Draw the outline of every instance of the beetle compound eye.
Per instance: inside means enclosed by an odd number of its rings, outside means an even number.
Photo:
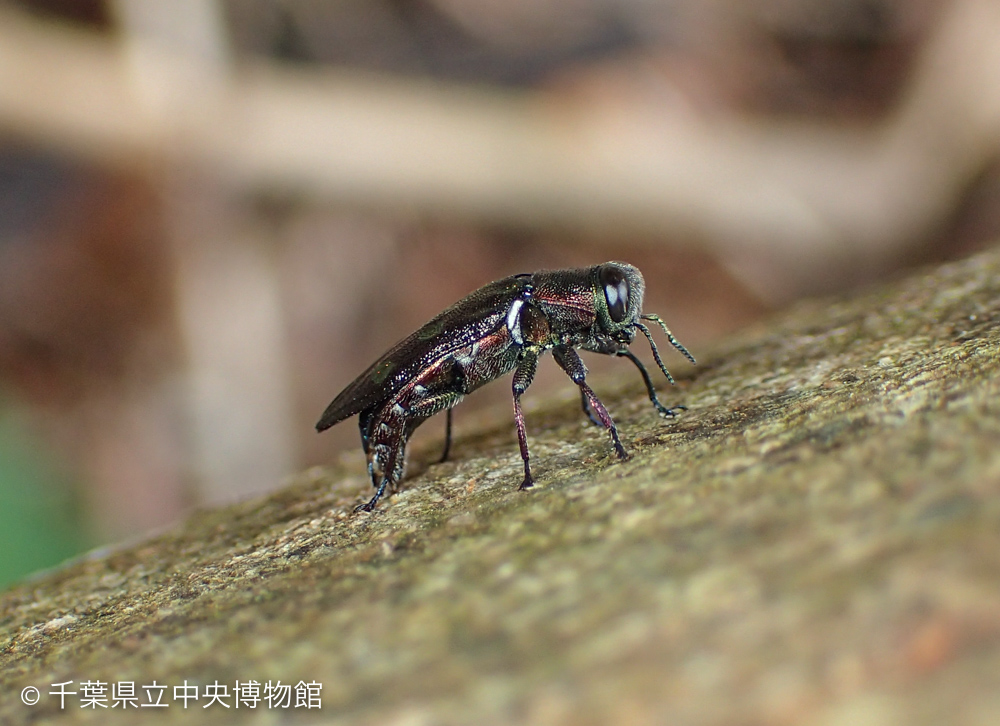
[[[601,269],[599,275],[599,281],[604,291],[610,318],[615,323],[621,323],[626,319],[629,296],[629,284],[621,270],[617,267],[607,266]]]

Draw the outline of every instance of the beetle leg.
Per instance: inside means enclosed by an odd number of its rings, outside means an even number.
[[[580,388],[590,407],[596,414],[611,436],[616,453],[620,459],[627,459],[628,455],[621,442],[615,425],[609,413],[585,380],[587,369],[577,353],[569,347],[558,346],[553,349],[554,359]]]
[[[402,473],[402,459],[405,447],[405,441],[398,441],[396,445],[395,455],[389,454],[386,461],[375,461],[380,457],[377,453],[369,460],[368,471],[372,481],[372,485],[377,488],[375,495],[367,502],[355,507],[354,512],[363,511],[371,512],[390,485],[394,488]]]
[[[450,452],[452,436],[452,417],[453,409],[449,407],[446,412],[446,420],[445,443],[443,451],[437,463],[444,463],[448,458]]]
[[[443,410],[452,408],[463,399],[464,394],[456,392],[444,392],[411,403],[407,411],[408,418],[427,418]]]
[[[361,413],[362,439],[368,459],[368,473],[376,493],[369,501],[356,507],[354,511],[372,511],[387,489],[394,489],[402,476],[407,439],[412,431],[410,423],[413,419],[409,416],[404,402],[391,400],[380,406]]]
[[[424,418],[434,415],[444,409],[447,409],[446,438],[444,450],[438,463],[443,463],[447,458],[450,451],[452,428],[452,408],[462,400],[464,394],[456,392],[445,392],[413,403],[408,412],[410,416]]]
[[[538,355],[525,349],[522,353],[514,373],[512,387],[514,411],[520,451],[524,466],[524,479],[518,489],[523,490],[530,488],[534,485],[530,470],[528,445],[527,441],[525,423],[520,401],[521,396],[533,380],[537,365]]]
[[[633,362],[641,374],[647,390],[648,395],[655,408],[662,416],[673,418],[676,416],[675,410],[687,410],[686,406],[680,405],[668,408],[659,401],[650,377],[643,364],[631,351],[624,349],[616,352],[615,354],[620,357],[625,357]]]
[[[377,503],[383,495],[388,483],[388,477],[383,476],[375,494],[369,501],[355,507],[354,512],[364,511],[369,512],[373,511]]]
[[[590,407],[586,394],[585,394],[581,388],[580,395],[581,393],[581,405],[584,413],[592,424],[599,426],[603,425],[599,419],[595,417]]]

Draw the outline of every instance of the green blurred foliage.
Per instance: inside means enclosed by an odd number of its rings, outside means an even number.
[[[29,435],[12,409],[0,402],[0,588],[32,572],[55,565],[83,551],[87,545],[81,509],[68,479],[46,453],[43,447]]]

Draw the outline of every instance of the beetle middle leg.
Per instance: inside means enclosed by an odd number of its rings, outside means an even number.
[[[524,479],[518,489],[523,490],[531,488],[534,484],[530,469],[525,423],[520,401],[521,396],[533,380],[537,366],[538,357],[536,353],[524,350],[515,370],[512,385],[513,400],[519,447],[524,467]]]
[[[608,431],[619,459],[627,459],[628,455],[621,442],[615,425],[609,413],[586,382],[586,375],[587,369],[577,353],[573,349],[558,345],[553,351],[554,358],[572,380],[578,385],[590,408],[597,416]]]
[[[446,412],[446,419],[445,442],[443,451],[437,462],[439,464],[444,463],[448,458],[450,452],[452,437],[452,421],[453,409],[449,407]]]
[[[584,413],[592,424],[599,426],[603,425],[602,421],[594,415],[589,403],[586,393],[581,388],[580,392],[581,398],[581,406]]]

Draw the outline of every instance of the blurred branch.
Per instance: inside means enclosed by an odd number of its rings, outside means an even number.
[[[189,169],[173,163],[161,178],[166,228],[172,243],[176,277],[176,317],[186,354],[187,418],[192,468],[202,502],[219,503],[270,490],[283,474],[294,468],[295,452],[290,369],[281,303],[280,273],[265,237],[228,179],[220,178],[227,164],[206,165],[202,162]],[[226,97],[231,65],[225,24],[217,0],[113,0],[132,82],[144,111],[164,130],[163,145],[180,156],[198,149],[212,159],[214,145],[199,134],[217,134],[214,125],[220,123],[220,100]],[[178,112],[182,117],[174,128],[168,124]]]
[[[700,117],[671,98],[644,99],[631,105],[594,105],[543,92],[518,93],[360,75],[338,70],[302,70],[257,64],[200,75],[197,63],[163,49],[145,49],[31,20],[6,8],[0,14],[0,126],[32,139],[104,162],[134,164],[149,160],[208,164],[245,190],[289,190],[351,202],[519,222],[626,228],[705,238],[723,246],[739,270],[758,290],[773,298],[812,288],[860,264],[879,264],[946,214],[964,185],[1000,148],[1000,10],[992,0],[956,0],[925,51],[907,98],[896,114],[879,126],[853,130],[759,119]]]

